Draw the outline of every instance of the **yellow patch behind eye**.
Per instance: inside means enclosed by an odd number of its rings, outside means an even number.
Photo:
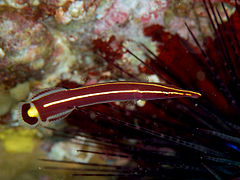
[[[31,117],[38,117],[39,114],[36,108],[32,106],[31,106],[29,110],[27,112],[28,116]]]

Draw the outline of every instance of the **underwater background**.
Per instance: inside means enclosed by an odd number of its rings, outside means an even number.
[[[104,179],[240,179],[240,62],[240,1],[233,0],[113,0],[0,0],[0,179],[5,180]],[[32,128],[26,127],[20,122],[19,103],[27,101],[29,96],[43,89],[58,87],[71,88],[112,81],[130,81],[159,83],[201,93],[201,97],[197,99],[184,98],[143,101],[114,102],[80,108],[71,113],[67,118],[53,123],[46,127],[39,126]]]

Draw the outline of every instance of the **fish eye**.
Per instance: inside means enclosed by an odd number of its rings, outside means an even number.
[[[31,103],[24,103],[20,105],[20,117],[22,121],[26,126],[26,124],[31,126],[35,126],[38,124],[39,118],[38,120],[39,114],[37,110],[34,105],[31,105]]]

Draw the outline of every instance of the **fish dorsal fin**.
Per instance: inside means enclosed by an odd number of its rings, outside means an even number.
[[[67,90],[67,89],[59,87],[53,87],[55,88],[51,88],[39,90],[33,92],[29,97],[29,99],[30,101],[38,99],[44,96],[49,95],[53,93],[54,93]]]

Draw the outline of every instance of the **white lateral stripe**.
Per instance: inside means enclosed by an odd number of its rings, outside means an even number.
[[[117,91],[114,91],[104,92],[88,94],[84,95],[76,96],[60,100],[51,102],[43,105],[43,107],[47,107],[57,104],[66,102],[74,100],[79,99],[90,97],[102,95],[112,94],[123,93],[147,93],[164,94],[169,94],[184,95],[191,96],[191,94],[185,93],[173,92],[157,91],[153,91],[147,90],[149,91],[133,90],[121,90]]]

